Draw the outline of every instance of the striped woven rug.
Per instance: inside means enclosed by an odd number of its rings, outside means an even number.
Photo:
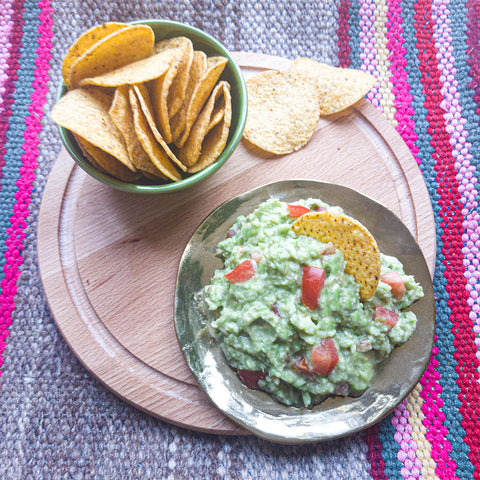
[[[187,1],[3,0],[0,10],[0,479],[85,478],[173,478],[211,478],[442,479],[480,479],[480,300],[480,234],[477,184],[480,160],[480,1],[426,0],[332,0],[321,3],[289,0]],[[430,363],[422,379],[407,399],[377,425],[361,433],[337,441],[299,447],[277,446],[253,437],[217,437],[183,430],[152,418],[119,400],[86,372],[62,339],[48,310],[39,275],[36,248],[36,227],[41,197],[50,170],[60,150],[60,139],[48,115],[54,102],[62,58],[71,42],[88,27],[109,20],[128,21],[141,18],[164,18],[184,22],[208,31],[232,50],[262,52],[291,58],[306,56],[332,64],[370,71],[378,80],[367,98],[395,127],[415,157],[425,179],[435,215],[438,254],[434,279],[437,315],[435,344]]]

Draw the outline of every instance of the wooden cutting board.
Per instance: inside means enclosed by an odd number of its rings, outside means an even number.
[[[65,340],[86,368],[106,386],[127,402],[165,421],[194,430],[220,434],[243,434],[248,433],[214,408],[191,375],[176,340],[173,321],[174,292],[177,270],[184,247],[197,226],[218,205],[236,195],[270,182],[288,179],[304,179],[324,181],[345,185],[371,197],[388,207],[402,219],[420,244],[432,274],[435,260],[435,227],[429,196],[420,171],[408,148],[391,124],[365,99],[352,108],[334,117],[322,118],[311,141],[299,152],[279,157],[262,155],[242,142],[224,166],[206,181],[187,190],[162,196],[140,196],[112,190],[85,174],[63,149],[52,170],[44,194],[39,216],[38,247],[41,276],[50,309]],[[276,57],[239,52],[236,57],[246,77],[265,69],[287,70],[290,61]]]

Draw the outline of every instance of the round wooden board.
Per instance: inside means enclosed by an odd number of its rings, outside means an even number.
[[[185,362],[176,339],[173,320],[174,293],[177,270],[184,247],[197,226],[219,204],[243,192],[270,182],[288,179],[304,179],[324,181],[345,185],[371,197],[398,214],[419,242],[432,274],[435,260],[435,227],[429,196],[420,171],[404,142],[388,121],[364,99],[353,108],[333,117],[322,118],[311,141],[299,152],[279,157],[268,157],[242,142],[223,168],[204,182],[188,190],[163,196],[138,196],[110,189],[84,173],[63,149],[51,173],[44,194],[39,217],[38,246],[41,277],[51,311],[66,341],[87,369],[122,399],[155,416],[173,424],[204,432],[239,435],[247,433],[214,408],[195,382]],[[256,54],[236,53],[236,57],[246,77],[264,69],[287,69],[290,61],[281,58]]]

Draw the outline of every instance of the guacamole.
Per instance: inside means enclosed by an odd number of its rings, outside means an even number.
[[[381,276],[375,295],[367,301],[360,300],[359,287],[352,275],[346,273],[344,254],[330,243],[323,243],[313,237],[295,234],[290,226],[303,212],[325,210],[342,213],[341,207],[332,207],[317,199],[299,200],[289,204],[274,198],[263,202],[252,214],[238,217],[223,241],[218,244],[218,252],[224,263],[224,268],[217,270],[204,290],[205,301],[212,314],[211,326],[230,366],[235,369],[245,386],[266,391],[279,401],[290,406],[311,407],[331,395],[359,395],[369,386],[378,363],[388,356],[394,347],[406,342],[415,329],[417,320],[414,313],[404,309],[423,296],[422,288],[411,275],[406,275],[398,258],[381,254]]]

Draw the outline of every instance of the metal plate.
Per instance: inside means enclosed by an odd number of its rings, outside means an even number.
[[[280,443],[302,443],[332,439],[359,431],[379,421],[400,403],[419,381],[428,363],[433,345],[435,314],[434,294],[429,270],[422,253],[412,234],[396,215],[377,202],[349,188],[333,184],[304,180],[273,182],[226,201],[209,215],[197,229],[184,250],[177,277],[175,305],[175,326],[178,340],[188,365],[199,384],[216,406],[230,418],[260,437]],[[312,409],[288,407],[275,401],[266,393],[245,387],[230,367],[208,328],[210,316],[201,299],[201,289],[208,284],[215,270],[223,266],[215,255],[215,249],[237,217],[251,212],[262,202],[272,197],[289,202],[299,199],[318,198],[332,205],[339,205],[348,214],[361,221],[375,237],[381,252],[398,257],[408,274],[412,274],[424,289],[424,297],[411,307],[418,317],[417,328],[410,339],[392,352],[391,356],[380,364],[369,388],[358,398],[331,397]]]

